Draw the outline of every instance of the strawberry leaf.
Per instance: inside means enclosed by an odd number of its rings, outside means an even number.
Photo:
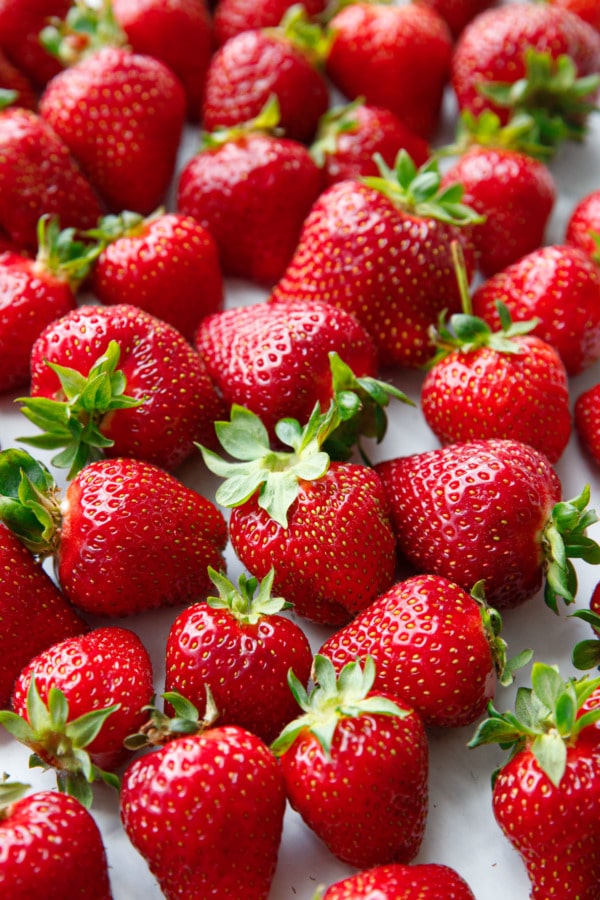
[[[531,751],[541,768],[550,779],[555,786],[559,785],[566,769],[567,755],[567,749],[565,744],[560,735],[556,733],[546,733],[536,737],[531,746]]]

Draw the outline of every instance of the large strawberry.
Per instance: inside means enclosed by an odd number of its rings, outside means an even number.
[[[304,714],[290,723],[271,746],[278,756],[290,804],[337,858],[356,867],[368,867],[394,862],[410,862],[418,852],[423,838],[428,808],[428,746],[422,721],[418,715],[395,696],[374,689],[375,665],[369,657],[362,668],[357,662],[348,663],[337,678],[332,663],[325,657],[317,654],[314,663],[316,685],[309,694],[291,672],[289,684]]]
[[[431,863],[422,863],[410,865],[399,863],[393,863],[388,865],[378,866],[348,877],[331,885],[322,893],[322,900],[382,900],[431,900],[475,900],[475,896],[466,882],[454,869],[446,865]]]
[[[375,466],[388,493],[399,552],[419,571],[442,575],[468,590],[482,579],[487,600],[495,608],[511,607],[524,602],[545,585],[545,600],[556,611],[559,598],[571,604],[577,589],[577,578],[570,556],[579,556],[592,563],[600,563],[600,548],[587,534],[587,527],[597,520],[595,512],[587,509],[590,489],[586,487],[575,499],[563,501],[560,480],[546,457],[528,445],[508,439],[488,439],[459,444],[387,460]]]
[[[315,203],[303,226],[295,253],[285,273],[273,291],[271,301],[320,299],[354,313],[373,338],[379,351],[381,365],[421,366],[431,355],[427,330],[437,319],[442,310],[459,311],[460,301],[450,248],[453,238],[465,243],[468,274],[473,273],[474,261],[465,227],[480,218],[461,202],[462,188],[457,184],[442,192],[438,163],[433,159],[418,169],[403,149],[398,155],[393,172],[381,161],[382,177],[343,181],[327,189]]]
[[[546,900],[552,896],[582,900],[596,900],[600,881],[600,679],[563,680],[556,667],[537,662],[532,669],[532,688],[520,688],[516,703],[516,712],[500,713],[491,706],[489,718],[482,723],[470,744],[473,748],[484,743],[499,743],[505,749],[510,749],[509,759],[495,774],[493,786],[493,811],[499,826],[525,863],[530,880],[532,900]]]
[[[89,464],[70,482],[62,497],[48,472],[24,451],[6,450],[1,452],[3,507],[9,507],[10,517],[3,512],[2,518],[38,557],[53,556],[59,582],[65,595],[77,608],[99,616],[124,616],[159,607],[193,602],[206,596],[211,585],[206,566],[219,570],[225,567],[222,555],[227,539],[226,521],[213,503],[159,468],[139,461],[126,459],[106,460]]]

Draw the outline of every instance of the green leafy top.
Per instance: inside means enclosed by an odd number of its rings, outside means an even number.
[[[201,720],[197,707],[182,695],[174,691],[166,692],[161,695],[172,707],[175,712],[175,717],[170,717],[152,703],[143,709],[149,713],[149,717],[147,721],[138,732],[127,737],[124,742],[124,746],[132,751],[136,751],[149,747],[161,746],[183,736],[198,734],[211,727],[218,720],[219,713],[209,687],[205,685],[206,707],[204,716]]]
[[[60,510],[60,492],[53,477],[43,464],[37,461],[24,450],[13,448],[0,452],[0,519],[33,554],[40,559],[53,555],[57,549],[60,536],[61,515]]]
[[[215,570],[209,566],[208,573],[213,583],[219,591],[219,595],[207,597],[206,602],[211,608],[228,610],[237,620],[241,624],[256,625],[262,617],[276,614],[285,609],[289,609],[292,605],[282,597],[273,597],[271,593],[275,571],[273,567],[259,584],[258,579],[253,576],[249,577],[242,573],[239,578],[237,589],[233,584],[224,574]]]
[[[228,143],[238,141],[252,134],[279,135],[283,133],[279,126],[281,116],[278,97],[274,93],[268,99],[262,109],[256,117],[230,127],[219,127],[211,132],[203,132],[201,137],[200,152],[207,150],[216,150]]]
[[[332,107],[322,115],[319,121],[315,138],[309,149],[313,159],[319,167],[323,167],[327,156],[337,153],[338,139],[341,134],[355,132],[359,122],[356,117],[356,110],[364,105],[365,97],[359,96],[349,103]]]
[[[0,111],[8,107],[15,102],[19,95],[17,91],[9,89],[4,88],[0,88]]]
[[[517,111],[511,114],[507,122],[502,124],[499,114],[489,109],[485,109],[477,116],[469,110],[463,110],[459,116],[456,135],[453,142],[436,150],[437,157],[460,156],[473,146],[508,150],[538,159],[544,162],[550,161],[556,148],[547,146],[542,142],[537,121],[531,114],[524,111]]]
[[[501,637],[502,627],[502,619],[500,613],[495,609],[487,604],[484,588],[484,580],[477,582],[473,587],[470,595],[479,606],[483,628],[491,650],[493,660],[499,683],[503,686],[508,686],[514,682],[514,673],[528,663],[532,657],[532,651],[528,649],[522,651],[514,657],[508,658],[506,641]]]
[[[76,232],[74,228],[61,229],[58,216],[41,215],[37,223],[37,252],[34,267],[41,273],[50,273],[59,279],[68,283],[75,291],[89,274],[102,248],[99,243],[75,239]]]
[[[575,745],[582,730],[600,720],[600,707],[581,714],[583,705],[593,692],[600,687],[600,678],[592,679],[587,678],[563,680],[556,667],[536,661],[532,668],[532,688],[520,688],[516,695],[515,712],[499,713],[490,702],[488,709],[488,718],[481,723],[468,746],[472,748],[488,743],[499,743],[502,748],[510,751],[510,760],[523,749],[530,750],[541,768],[555,785],[559,785],[566,769],[567,747]]]
[[[27,784],[16,782],[10,782],[7,775],[5,773],[0,779],[0,822],[5,819],[10,815],[10,807],[15,803],[24,797],[27,791],[31,786]]]
[[[133,211],[125,210],[117,214],[110,214],[101,218],[96,227],[83,233],[85,237],[91,238],[100,243],[102,250],[111,243],[125,236],[132,237],[141,233],[148,222],[164,213],[164,208],[160,207],[147,217]]]
[[[573,613],[571,617],[580,619],[591,625],[594,633],[596,637],[589,639],[580,641],[574,646],[571,656],[573,664],[578,670],[587,670],[596,667],[600,668],[600,615],[592,609],[582,609]]]
[[[314,67],[322,68],[327,60],[334,35],[314,18],[309,17],[303,3],[296,3],[289,7],[285,12],[279,26],[263,29],[268,33],[282,36],[291,42],[295,48],[305,55]]]
[[[49,23],[40,33],[40,41],[49,52],[67,66],[74,65],[83,58],[106,46],[125,47],[128,43],[127,35],[115,18],[111,0],[101,0],[97,3],[90,0],[75,0],[65,18],[51,17]]]

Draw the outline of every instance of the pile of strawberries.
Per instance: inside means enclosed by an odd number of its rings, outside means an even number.
[[[405,3],[248,0],[0,0],[0,625],[0,719],[4,778],[0,782],[0,895],[16,899],[80,897],[108,900],[156,890],[169,898],[281,900],[285,897],[481,900],[520,888],[536,900],[598,900],[600,889],[600,677],[600,588],[594,591],[600,546],[594,539],[600,458],[600,173],[595,160],[600,89],[600,17],[595,0],[411,0]],[[461,786],[476,781],[477,823]],[[27,761],[47,773],[20,784]],[[506,868],[483,868],[493,851]],[[494,834],[494,849],[481,847],[481,834]]]

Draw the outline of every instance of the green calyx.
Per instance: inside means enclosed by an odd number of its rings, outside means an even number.
[[[103,249],[110,244],[123,237],[134,237],[143,232],[146,223],[164,213],[164,208],[159,208],[150,216],[146,218],[139,213],[127,210],[117,214],[112,214],[102,217],[96,227],[85,232],[84,236],[98,242]]]
[[[175,717],[170,717],[152,703],[143,709],[148,712],[149,717],[138,733],[128,736],[123,743],[128,750],[136,751],[149,747],[162,746],[180,737],[198,734],[211,727],[218,718],[219,713],[210,689],[206,684],[205,688],[206,698],[206,711],[201,720],[197,707],[186,698],[177,692],[166,692],[161,695],[172,707],[175,712]]]
[[[9,89],[4,88],[0,88],[0,111],[12,105],[17,99],[19,95],[17,91]]]
[[[473,587],[470,595],[479,606],[483,628],[491,650],[493,660],[499,683],[505,687],[513,683],[515,672],[524,666],[531,660],[533,653],[530,649],[523,650],[516,656],[511,658],[507,657],[507,644],[501,636],[502,628],[502,619],[500,613],[495,609],[487,604],[484,589],[484,581],[479,581]]]
[[[111,0],[103,0],[99,3],[94,3],[87,0],[75,0],[64,20],[52,16],[49,23],[40,33],[40,41],[49,52],[67,66],[74,65],[83,58],[106,46],[125,47],[128,43],[127,35],[115,18]]]
[[[584,640],[577,643],[572,650],[571,657],[574,667],[580,670],[588,670],[596,667],[600,668],[600,615],[591,609],[578,610],[571,615],[572,618],[578,618],[590,624],[595,634],[595,638]]]
[[[34,678],[31,679],[27,699],[27,719],[7,710],[0,710],[0,722],[13,737],[30,748],[33,752],[29,762],[30,767],[39,767],[56,770],[58,789],[77,798],[87,809],[91,806],[93,799],[91,784],[98,779],[119,790],[119,780],[116,775],[101,770],[93,764],[86,749],[98,735],[110,715],[119,708],[119,704],[89,712],[69,722],[69,705],[62,691],[53,687],[49,689],[47,705],[42,701]]]
[[[438,149],[435,154],[439,157],[460,156],[471,147],[475,146],[508,150],[538,159],[544,162],[549,161],[554,153],[554,148],[546,146],[541,142],[538,124],[532,115],[524,111],[514,112],[506,123],[502,124],[499,116],[493,110],[485,109],[477,117],[469,110],[464,110],[459,118],[456,136],[454,142]]]
[[[281,116],[279,102],[277,97],[274,93],[269,98],[258,115],[254,118],[231,127],[218,128],[211,132],[202,132],[200,151],[218,149],[226,144],[240,140],[251,135],[258,134],[278,136],[283,133],[279,126]]]
[[[342,134],[355,132],[359,123],[356,117],[356,110],[364,105],[365,97],[359,97],[347,104],[330,108],[327,112],[322,115],[319,121],[314,142],[310,146],[309,151],[315,163],[322,168],[325,164],[327,156],[335,154],[337,150],[339,137]]]
[[[510,750],[510,759],[526,747],[530,750],[541,768],[555,785],[559,786],[566,768],[568,747],[575,744],[580,733],[587,727],[600,720],[600,706],[580,715],[583,705],[593,692],[600,687],[600,678],[590,679],[586,676],[578,680],[572,679],[563,681],[556,667],[536,661],[532,668],[532,687],[518,689],[514,712],[499,713],[490,702],[488,709],[488,718],[481,723],[468,745],[471,748],[490,743],[497,743],[504,749]]]
[[[592,565],[600,564],[600,546],[586,534],[587,528],[599,521],[595,510],[587,509],[590,497],[590,489],[587,484],[577,497],[555,504],[549,520],[543,530],[541,537],[541,544],[544,561],[545,583],[544,598],[546,603],[554,612],[558,614],[558,599],[561,598],[567,605],[574,602],[578,585],[577,575],[571,559],[579,558]]]
[[[304,714],[285,726],[270,748],[277,755],[283,755],[301,733],[308,731],[316,737],[326,754],[329,755],[335,731],[340,720],[359,716],[363,714],[377,714],[404,718],[409,712],[385,697],[370,693],[376,677],[375,663],[371,656],[366,656],[363,669],[358,660],[344,665],[338,677],[330,659],[317,653],[313,665],[315,687],[309,694],[292,670],[288,673],[289,688]]]
[[[60,493],[54,479],[48,470],[25,451],[18,449],[0,450],[0,519],[13,534],[40,560],[53,555],[58,547],[61,520],[60,507]]]
[[[10,816],[10,807],[24,797],[31,786],[27,784],[16,782],[10,782],[5,772],[0,779],[0,822],[6,819]]]
[[[328,58],[333,38],[333,34],[315,19],[311,19],[302,3],[296,3],[287,9],[279,25],[274,28],[266,28],[265,31],[276,36],[280,35],[290,42],[295,48],[305,55],[312,65],[318,68],[322,68]]]
[[[44,433],[35,436],[19,437],[21,442],[40,449],[50,450],[62,448],[61,452],[52,458],[52,464],[59,468],[67,468],[69,480],[88,463],[103,458],[106,448],[113,446],[115,441],[106,437],[101,431],[102,419],[111,411],[139,407],[144,401],[125,394],[126,378],[122,370],[118,368],[120,357],[120,347],[116,341],[110,341],[105,353],[98,358],[86,376],[72,368],[48,362],[46,363],[58,377],[64,400],[41,397],[21,397],[16,400],[22,404],[20,412]]]
[[[271,593],[275,572],[273,568],[266,575],[259,584],[258,579],[253,576],[249,577],[242,573],[239,578],[237,587],[222,573],[215,570],[209,566],[208,573],[213,583],[218,588],[219,596],[208,596],[206,602],[213,609],[228,610],[241,625],[256,625],[262,617],[276,614],[285,609],[290,609],[292,605],[282,597],[273,597]]]
[[[41,272],[49,273],[69,284],[75,291],[89,274],[102,249],[98,242],[90,243],[75,238],[76,232],[74,228],[61,229],[58,217],[43,215],[37,222],[37,240],[38,248],[34,266]]]

